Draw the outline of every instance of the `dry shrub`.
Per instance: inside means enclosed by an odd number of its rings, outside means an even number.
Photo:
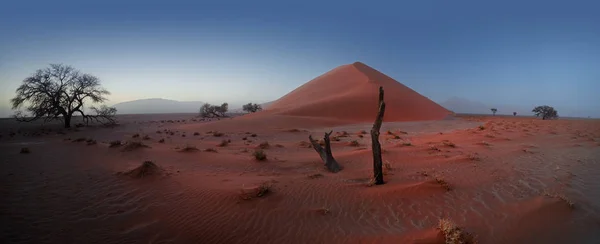
[[[251,137],[257,137],[257,134],[251,134]]]
[[[364,130],[360,130],[357,134],[362,135],[366,134],[368,133]]]
[[[162,174],[164,170],[151,161],[145,161],[139,166],[131,170],[124,173],[122,174],[129,176],[133,178],[142,178],[150,176],[160,175]]]
[[[265,152],[261,149],[258,149],[253,152],[253,154],[254,158],[258,161],[265,161],[267,158],[267,156]]]
[[[130,141],[128,142],[127,142],[122,150],[125,151],[133,151],[142,148],[148,148],[150,147],[146,145],[141,142],[137,141]]]
[[[295,129],[290,129],[286,131],[290,132],[301,132],[301,130],[297,129],[293,128]]]
[[[482,142],[476,143],[479,145],[488,146],[492,145],[491,144],[485,141],[480,141]]]
[[[330,209],[329,209],[325,207],[317,209],[316,208],[316,212],[322,215],[328,215],[330,213]]]
[[[308,142],[304,141],[300,141],[302,142],[299,142],[299,146],[301,147],[312,148],[312,144]]]
[[[93,139],[88,139],[86,142],[87,145],[93,145],[97,144],[97,141]]]
[[[30,149],[26,147],[22,148],[20,150],[21,155],[22,154],[27,154],[31,153]]]
[[[82,142],[87,141],[87,139],[83,137],[82,138],[78,138],[72,141],[73,142]]]
[[[181,152],[195,152],[200,150],[196,147],[196,146],[188,144],[183,148],[178,151]]]
[[[574,209],[575,207],[575,206],[574,202],[569,199],[565,196],[561,194],[554,193],[550,193],[546,191],[544,191],[544,195],[549,197],[556,198],[557,198],[561,200],[566,203],[569,207],[569,208]]]
[[[472,161],[480,161],[481,159],[477,153],[471,153],[467,155],[467,159],[468,159]]]
[[[232,140],[223,140],[216,146],[220,147],[224,147],[228,145],[231,141]]]
[[[320,173],[316,173],[316,174],[309,175],[308,178],[313,179],[321,178],[325,176],[324,175]]]
[[[436,176],[435,179],[436,183],[443,187],[446,191],[448,191],[452,190],[452,189],[448,182],[446,181],[442,178],[438,176]]]
[[[351,146],[356,147],[360,146],[360,143],[356,140],[354,140],[348,143],[350,144],[347,145]]]
[[[163,138],[158,141],[160,143],[165,143],[165,139]]]
[[[363,138],[364,136],[361,134],[358,135],[359,138]]]
[[[146,135],[141,139],[146,140],[150,140],[151,138],[147,135]]]
[[[412,143],[408,141],[405,141],[404,143],[403,141],[401,145],[404,146],[412,146]]]
[[[434,145],[430,145],[429,148],[429,150],[435,151],[439,151],[438,152],[442,150],[440,149],[436,146]]]
[[[438,229],[443,233],[446,244],[469,244],[476,243],[475,238],[472,234],[465,231],[459,227],[451,221],[447,219],[439,219]]]
[[[133,135],[132,134],[132,138],[138,138],[141,136],[137,133]]]
[[[481,124],[478,128],[480,129],[478,130],[485,130],[485,127],[482,125]]]
[[[270,148],[270,144],[266,141],[261,143],[256,147],[262,149],[266,149]]]
[[[402,139],[400,136],[396,135],[395,136],[394,134],[393,139]]]
[[[193,134],[194,136],[198,136],[201,134],[198,132],[194,132]]]
[[[243,141],[247,140],[247,137],[243,137],[242,140],[245,140]]]
[[[216,137],[222,137],[224,134],[225,133],[217,132],[213,132],[213,136]]]
[[[272,185],[266,182],[262,183],[258,187],[246,190],[242,190],[240,195],[241,199],[246,200],[251,200],[251,199],[263,197],[267,195],[272,192]]]
[[[347,131],[343,131],[335,133],[337,134],[337,137],[348,137],[349,135]]]
[[[121,146],[122,144],[120,140],[115,140],[110,142],[109,143],[109,148],[112,148]]]
[[[208,148],[203,151],[208,152],[210,152],[217,153],[218,151],[212,148]]]
[[[456,146],[454,143],[448,140],[444,140],[443,142],[442,140],[442,144],[445,146],[455,148]]]

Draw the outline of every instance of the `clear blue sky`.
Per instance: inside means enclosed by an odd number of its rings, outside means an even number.
[[[117,1],[2,1],[0,12],[0,108],[8,106],[8,101],[23,78],[50,63],[65,63],[101,78],[104,86],[112,92],[110,104],[135,99],[161,97],[173,100],[241,103],[250,101],[263,102],[274,100],[309,80],[339,65],[361,61],[383,72],[437,102],[456,96],[489,104],[505,104],[529,107],[535,104],[553,105],[562,115],[581,111],[581,116],[600,116],[600,1],[509,0],[505,1],[340,1],[234,1]]]

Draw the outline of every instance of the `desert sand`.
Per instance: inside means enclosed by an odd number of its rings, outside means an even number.
[[[119,116],[120,125],[109,128],[94,126],[64,130],[57,124],[24,126],[8,120],[1,121],[0,142],[1,187],[0,218],[3,227],[0,236],[1,243],[445,243],[445,236],[438,227],[440,219],[450,220],[481,243],[596,243],[600,238],[600,121],[583,119],[544,120],[526,117],[486,116],[451,116],[449,111],[392,79],[361,63],[338,67],[277,100],[267,111],[213,121],[202,121],[190,114]],[[369,185],[372,174],[372,156],[369,132],[377,110],[377,89],[380,85],[385,88],[387,108],[380,139],[383,149],[385,185]],[[333,155],[343,168],[339,173],[329,173],[314,150],[308,146],[308,135],[318,138],[331,129]],[[266,160],[257,160],[253,154],[259,148],[265,152]]]

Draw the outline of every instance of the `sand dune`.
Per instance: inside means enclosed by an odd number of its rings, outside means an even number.
[[[355,122],[368,122],[373,121],[377,110],[378,87],[383,86],[386,93],[385,101],[387,105],[385,121],[405,121],[436,120],[443,119],[451,113],[446,109],[411,89],[378,71],[360,62],[340,66],[308,82],[282,97],[269,106],[268,110],[275,114],[315,117],[322,117],[333,118]]]

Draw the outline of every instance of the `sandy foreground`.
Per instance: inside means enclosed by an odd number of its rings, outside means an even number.
[[[445,217],[475,236],[479,243],[598,243],[600,236],[600,120],[567,120],[543,121],[536,118],[477,116],[438,121],[384,123],[381,137],[386,185],[368,186],[373,171],[369,134],[361,134],[361,130],[369,131],[371,123],[336,127],[337,122],[301,117],[274,116],[271,121],[252,121],[251,116],[241,122],[236,118],[213,122],[198,121],[191,115],[140,115],[119,116],[120,125],[112,128],[86,127],[64,130],[58,125],[21,125],[8,120],[0,121],[0,243],[444,243],[444,237],[438,228],[438,220]],[[334,130],[333,154],[344,169],[335,175],[326,171],[315,151],[308,147],[308,134],[318,139],[328,130]],[[253,156],[254,150],[264,142],[267,161],[257,161]],[[140,142],[147,147],[109,146],[114,139],[124,142]],[[158,168],[137,169],[144,161],[152,161]],[[269,188],[265,195],[255,194],[261,185]],[[30,153],[21,153],[21,148],[28,148]]]

